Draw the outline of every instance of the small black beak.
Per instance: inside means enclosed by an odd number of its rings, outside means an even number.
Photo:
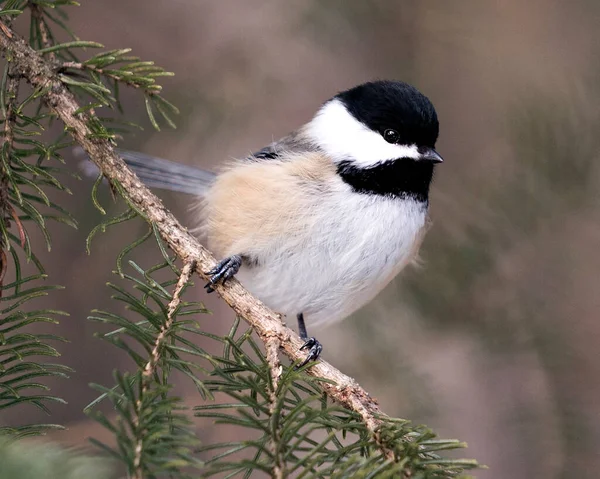
[[[427,148],[422,154],[422,159],[430,161],[434,163],[441,163],[444,161],[442,157],[433,149],[431,148]]]

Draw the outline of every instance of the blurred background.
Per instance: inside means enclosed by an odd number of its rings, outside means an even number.
[[[325,346],[324,358],[356,379],[379,400],[386,413],[427,424],[444,437],[456,437],[470,444],[460,455],[475,458],[491,468],[475,473],[480,479],[533,478],[596,478],[600,469],[600,207],[599,199],[600,105],[600,3],[587,0],[476,1],[388,0],[266,0],[261,2],[190,0],[101,0],[71,10],[71,28],[83,39],[101,42],[108,48],[133,47],[133,53],[177,73],[164,81],[166,97],[181,108],[177,129],[155,133],[147,121],[143,103],[135,92],[122,91],[128,119],[145,125],[145,131],[126,137],[123,147],[213,169],[228,158],[245,156],[304,123],[325,99],[360,82],[378,78],[402,79],[415,85],[435,103],[442,128],[437,149],[446,160],[437,170],[431,197],[432,227],[423,245],[420,266],[407,271],[372,303],[346,321],[315,333]],[[112,260],[124,244],[147,229],[117,228],[96,239],[90,257],[85,254],[85,237],[101,219],[89,196],[91,181],[73,182],[70,210],[81,224],[76,235],[62,226],[55,227],[53,253],[41,256],[53,281],[68,288],[52,295],[56,308],[70,311],[60,330],[72,343],[60,346],[63,363],[77,369],[70,381],[54,382],[52,392],[68,400],[70,407],[54,406],[52,421],[68,425],[69,431],[53,433],[52,439],[82,446],[89,435],[110,440],[99,426],[80,412],[96,395],[89,382],[111,385],[113,368],[132,369],[131,363],[111,346],[93,337],[99,326],[85,319],[92,308],[120,308],[108,300]],[[207,329],[221,334],[229,329],[234,316],[218,299],[197,288],[193,294],[214,312],[201,320]],[[158,193],[187,225],[195,224],[186,207],[190,197]],[[208,444],[224,433],[209,424],[199,424],[199,439]],[[192,406],[199,402],[191,384],[182,381],[177,390]],[[157,262],[154,249],[150,258],[137,257],[144,267]],[[27,409],[27,421],[48,420]]]

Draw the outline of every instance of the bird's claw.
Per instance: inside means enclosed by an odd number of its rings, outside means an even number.
[[[315,361],[319,358],[323,348],[320,342],[313,337],[309,337],[305,342],[300,348],[301,351],[307,349],[309,350],[306,359],[302,363],[297,366],[297,369],[301,368],[310,362]]]
[[[209,294],[214,291],[213,286],[220,282],[224,284],[227,280],[231,278],[238,272],[242,262],[241,256],[237,255],[233,255],[233,256],[226,258],[218,263],[215,267],[205,274],[212,276],[208,282],[204,287]]]

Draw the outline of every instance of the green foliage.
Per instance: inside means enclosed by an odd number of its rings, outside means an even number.
[[[118,258],[116,273],[129,284],[129,289],[112,283],[108,285],[114,292],[113,299],[125,304],[126,309],[137,317],[131,318],[107,311],[95,311],[89,319],[117,328],[98,337],[126,352],[136,364],[133,373],[115,373],[116,386],[109,388],[97,385],[92,386],[103,394],[87,407],[91,415],[116,436],[117,447],[112,448],[95,440],[93,442],[124,463],[130,476],[152,478],[167,473],[174,477],[190,477],[183,471],[200,468],[201,462],[192,454],[199,444],[182,400],[170,394],[171,372],[178,372],[193,381],[203,398],[211,394],[195,374],[207,371],[191,358],[210,357],[190,336],[201,334],[197,322],[188,317],[208,312],[201,303],[181,301],[170,315],[169,304],[174,298],[168,289],[174,287],[181,272],[173,264],[174,258],[169,257],[158,233],[150,227],[149,232],[125,248]],[[124,257],[151,237],[155,238],[164,259],[162,263],[145,270],[133,261],[128,262],[135,275],[126,274],[121,263]],[[104,399],[108,399],[118,414],[113,421],[93,408]],[[115,224],[133,220],[138,216],[132,210],[117,216],[121,221],[110,221],[106,224]],[[155,277],[166,275],[174,279],[159,280]]]
[[[60,152],[70,144],[63,134],[50,144],[40,140],[51,116],[39,105],[42,92],[38,90],[22,93],[26,86],[15,74],[9,61],[5,66],[0,86],[0,102],[3,139],[0,151],[0,252],[1,259],[0,286],[2,319],[0,323],[0,410],[22,405],[32,405],[50,414],[48,403],[63,403],[61,399],[48,393],[48,387],[43,383],[43,378],[54,377],[66,378],[70,369],[62,365],[42,361],[40,357],[55,358],[61,355],[53,344],[64,341],[59,335],[34,332],[41,323],[58,324],[57,317],[67,313],[45,308],[36,308],[34,302],[61,287],[47,284],[45,269],[34,252],[31,234],[31,224],[40,232],[47,249],[51,249],[51,240],[48,228],[48,221],[57,221],[76,228],[76,222],[68,212],[50,199],[52,191],[71,194],[58,178],[64,172]],[[49,429],[61,428],[54,424],[26,424],[13,427],[0,427],[1,432],[19,437],[42,434]],[[16,10],[25,6],[24,2],[4,2],[2,15],[17,14]]]
[[[61,399],[48,393],[42,378],[55,377],[66,378],[70,369],[62,365],[41,361],[40,357],[54,358],[61,355],[52,343],[65,341],[59,335],[35,333],[37,326],[43,323],[58,324],[57,317],[68,313],[36,307],[32,302],[61,287],[48,284],[46,271],[34,250],[31,225],[39,231],[47,249],[52,248],[48,222],[56,221],[76,228],[76,222],[68,211],[51,199],[61,193],[72,194],[59,179],[61,175],[74,175],[63,167],[62,152],[73,145],[66,131],[50,142],[44,135],[55,117],[41,100],[46,90],[32,89],[18,76],[8,55],[0,85],[1,126],[3,139],[0,149],[0,295],[0,410],[30,404],[49,413],[48,402],[63,403]],[[144,92],[153,124],[158,127],[152,111],[157,110],[171,124],[170,115],[177,110],[160,96],[156,78],[170,73],[126,54],[128,49],[102,53],[82,62],[77,58],[76,50],[102,47],[98,43],[82,41],[73,34],[66,24],[65,6],[78,4],[68,0],[0,0],[0,18],[10,23],[13,17],[28,12],[30,19],[29,44],[59,65],[57,71],[68,88],[89,106],[79,110],[89,112],[101,106],[120,108],[117,85],[121,83]],[[128,123],[117,124],[112,119],[91,117],[90,125],[96,137],[113,139]],[[20,437],[41,434],[50,429],[62,427],[54,424],[26,424],[13,427],[0,427],[0,431]],[[62,44],[56,43],[53,27],[61,28],[73,40]],[[73,63],[81,63],[81,70],[75,76]]]
[[[92,438],[92,442],[125,465],[130,476],[154,478],[168,473],[171,477],[194,477],[183,472],[186,468],[197,469],[202,464],[193,454],[194,448],[199,444],[191,425],[190,418],[181,411],[185,410],[179,398],[169,396],[169,385],[161,389],[158,384],[153,385],[152,389],[145,391],[139,373],[131,375],[115,373],[117,386],[111,389],[95,385],[110,401],[117,413],[117,419],[111,422],[104,414],[97,412],[91,415],[115,435],[118,447],[110,447]]]
[[[212,454],[205,462],[204,478],[227,472],[227,477],[251,477],[252,473],[260,471],[270,474],[277,463],[285,477],[321,478],[364,477],[392,478],[408,473],[414,478],[448,478],[476,466],[475,461],[446,459],[438,455],[438,451],[461,448],[465,445],[455,440],[437,440],[431,430],[421,426],[412,426],[409,421],[384,417],[380,431],[381,441],[401,459],[396,462],[386,459],[359,415],[332,403],[319,387],[320,379],[311,377],[292,367],[284,367],[275,392],[269,370],[269,366],[250,329],[238,334],[239,320],[236,321],[227,337],[210,337],[222,345],[223,355],[209,358],[214,368],[204,384],[214,394],[234,402],[209,402],[195,408],[196,416],[213,419],[216,423],[246,429],[235,434],[244,440],[205,445],[200,451]],[[271,393],[275,393],[275,402]]]
[[[104,52],[94,56],[82,62],[65,62],[61,69],[61,79],[75,91],[79,91],[92,97],[97,101],[79,109],[81,111],[104,106],[112,108],[116,107],[122,112],[122,108],[119,98],[119,83],[139,90],[143,93],[148,116],[152,124],[158,131],[160,128],[155,116],[155,110],[160,113],[169,126],[176,128],[171,116],[178,113],[178,109],[159,94],[162,87],[156,83],[156,78],[174,75],[157,66],[151,61],[142,61],[137,57],[128,55],[132,49],[117,49]],[[69,50],[75,46],[90,46],[92,42],[70,42],[65,44],[54,46],[52,51]],[[98,43],[93,47],[102,47]]]

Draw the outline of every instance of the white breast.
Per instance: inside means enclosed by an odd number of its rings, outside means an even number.
[[[374,298],[400,271],[414,256],[419,245],[426,222],[427,208],[425,204],[409,199],[388,198],[352,192],[348,186],[340,180],[328,195],[315,195],[314,203],[300,213],[312,216],[307,230],[277,242],[258,259],[259,266],[242,267],[237,277],[251,292],[273,309],[290,317],[302,312],[310,325],[333,322],[344,318]]]

